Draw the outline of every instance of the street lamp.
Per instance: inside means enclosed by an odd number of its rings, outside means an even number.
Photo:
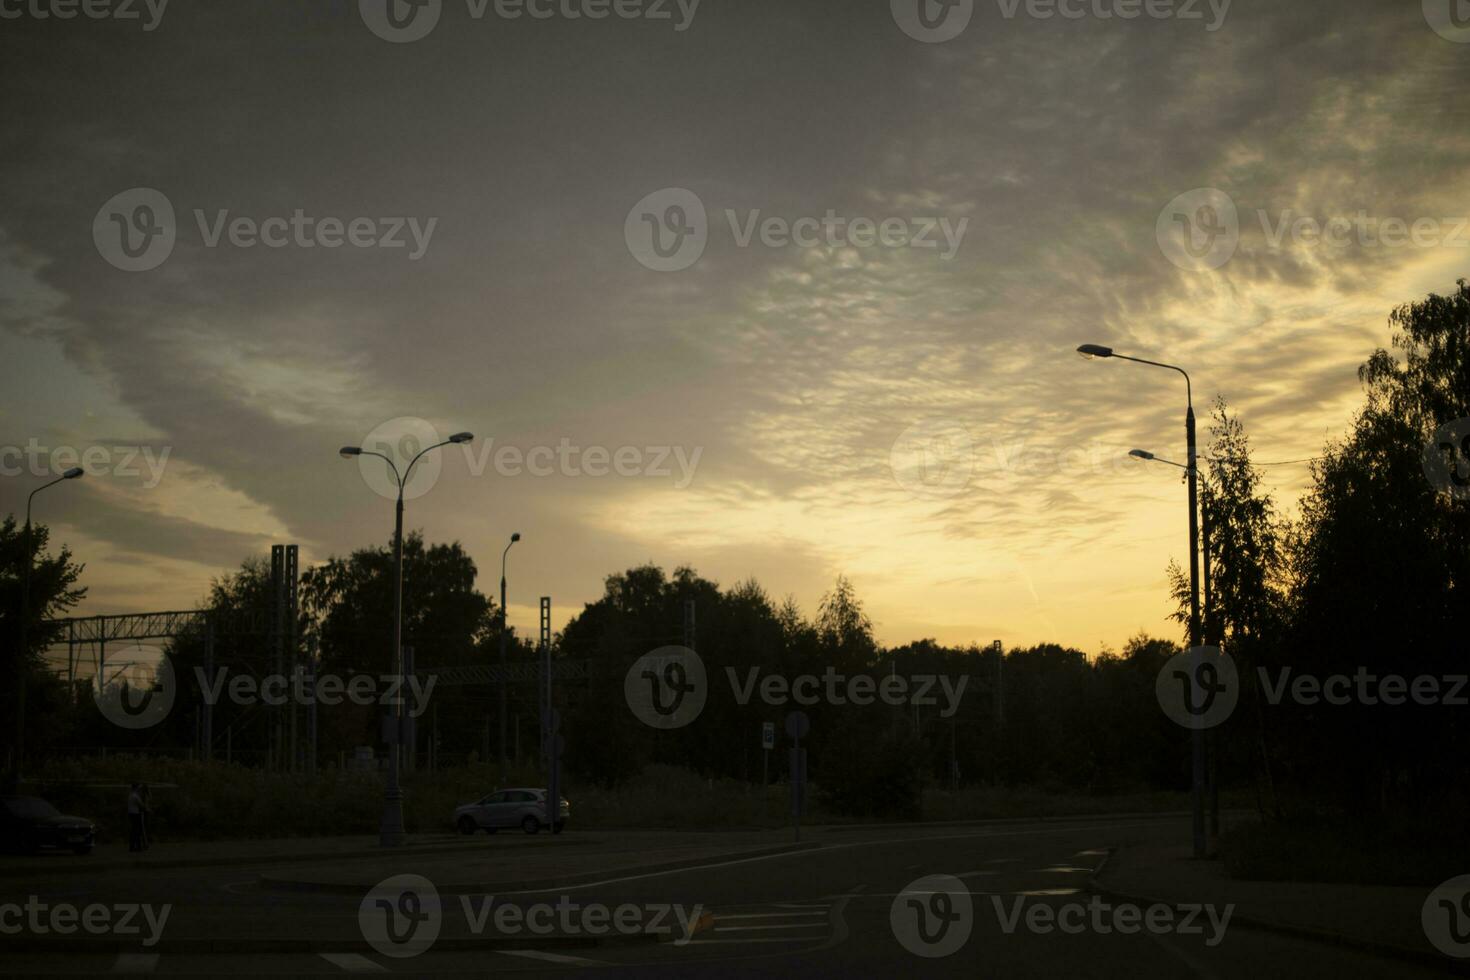
[[[85,471],[79,466],[68,469],[59,477],[31,491],[27,499],[23,539],[24,566],[19,624],[19,644],[16,663],[17,717],[16,739],[13,762],[13,776],[18,793],[24,744],[26,697],[28,682],[28,633],[30,580],[32,575],[33,556],[32,551],[32,502],[35,495],[61,482],[82,477]]]
[[[1206,642],[1212,639],[1218,644],[1220,625],[1214,613],[1212,602],[1210,552],[1210,512],[1208,506],[1200,507],[1200,529],[1202,560],[1202,615]],[[1219,808],[1217,771],[1217,747],[1214,729],[1208,735],[1207,793],[1209,800],[1210,835],[1213,840],[1219,836]],[[1129,456],[1148,461],[1155,461],[1187,470],[1184,465],[1159,457],[1143,449],[1134,449],[1129,451]]]
[[[1190,567],[1190,642],[1192,649],[1202,646],[1200,606],[1199,549],[1196,425],[1192,401],[1192,383],[1187,372],[1178,366],[1119,354],[1109,347],[1083,343],[1076,351],[1085,358],[1114,358],[1175,371],[1185,378],[1187,407],[1185,423],[1186,427],[1187,451],[1185,468],[1188,482],[1188,520]],[[1191,733],[1193,772],[1192,783],[1193,850],[1195,858],[1204,858],[1206,854],[1204,813],[1205,745],[1203,731],[1195,727]]]
[[[1213,625],[1211,614],[1210,539],[1209,512],[1207,507],[1202,507],[1200,513],[1200,529],[1202,556],[1202,618],[1204,623]],[[1151,452],[1140,449],[1131,449],[1128,455],[1141,460],[1157,462],[1187,470],[1188,466],[1157,456]],[[1215,632],[1211,629],[1204,629],[1206,639]]]
[[[507,683],[506,672],[507,668],[506,583],[506,560],[510,548],[522,538],[519,532],[514,532],[504,550],[502,556],[502,573],[500,581],[500,624],[499,657],[500,672],[499,683],[499,751],[501,784],[504,785],[508,777],[507,770]]]
[[[391,458],[381,453],[353,446],[346,446],[339,451],[341,456],[348,459],[365,455],[381,458],[387,463],[397,484],[394,545],[395,569],[394,630],[393,654],[400,692],[404,686],[402,650],[402,587],[403,573],[402,536],[404,505],[404,488],[417,461],[430,451],[449,444],[467,443],[474,437],[469,431],[451,435],[447,440],[425,448],[414,456],[401,475]],[[380,826],[380,847],[401,846],[405,841],[402,801],[403,795],[400,786],[400,749],[403,700],[400,696],[394,707],[394,737],[390,760],[388,782],[384,797],[384,810]]]

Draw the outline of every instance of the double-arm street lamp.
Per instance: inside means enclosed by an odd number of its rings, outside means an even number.
[[[349,459],[366,455],[379,457],[387,463],[397,485],[394,544],[395,573],[394,602],[393,655],[400,693],[404,690],[402,647],[402,612],[404,488],[418,460],[430,451],[449,444],[468,443],[474,437],[468,432],[460,432],[441,442],[427,447],[414,456],[401,474],[393,460],[382,453],[353,446],[342,447],[340,456]],[[394,737],[390,758],[388,781],[384,797],[384,810],[380,826],[380,847],[401,846],[405,841],[402,801],[403,797],[399,780],[403,713],[403,699],[400,695],[394,708]]]
[[[504,785],[507,778],[507,680],[506,676],[507,662],[506,561],[510,548],[522,538],[519,532],[514,532],[504,550],[502,556],[502,573],[500,581],[500,623],[499,656],[500,673],[499,682],[499,755],[501,784]]]
[[[1188,483],[1188,522],[1190,565],[1190,613],[1189,630],[1191,647],[1196,648],[1202,645],[1200,605],[1197,453],[1195,416],[1192,404],[1192,383],[1187,372],[1178,366],[1119,354],[1109,347],[1093,344],[1083,344],[1076,351],[1086,358],[1113,358],[1176,371],[1185,378],[1187,408],[1185,421],[1187,448],[1185,469]],[[1205,858],[1206,844],[1204,814],[1205,751],[1204,732],[1195,727],[1191,733],[1193,779],[1192,794],[1193,851],[1196,858]]]
[[[32,541],[32,502],[36,494],[62,482],[82,477],[85,471],[80,467],[74,467],[67,470],[59,477],[31,491],[27,499],[23,539],[23,567],[19,629],[19,643],[16,653],[17,728],[12,767],[12,777],[16,783],[15,791],[18,793],[24,746],[26,699],[28,675],[28,647],[29,595],[33,564]]]

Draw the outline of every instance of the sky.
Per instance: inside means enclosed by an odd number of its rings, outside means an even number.
[[[510,624],[534,633],[539,595],[552,596],[555,627],[602,594],[604,576],[641,564],[688,565],[726,587],[748,578],[811,612],[839,574],[851,578],[884,643],[1066,643],[1094,653],[1142,631],[1174,637],[1165,567],[1187,559],[1186,504],[1178,470],[1126,458],[1134,446],[1183,460],[1184,382],[1172,372],[1074,354],[1087,341],[1189,370],[1201,424],[1218,394],[1242,417],[1262,462],[1310,458],[1347,429],[1362,398],[1356,367],[1390,338],[1389,311],[1470,273],[1470,26],[1452,2],[909,0],[569,0],[293,2],[0,0],[0,149],[0,513],[19,512],[50,470],[83,463],[88,475],[36,496],[36,513],[85,565],[83,614],[193,608],[214,579],[278,543],[299,543],[303,565],[390,540],[394,508],[386,464],[338,457],[343,444],[407,453],[464,430],[476,440],[431,451],[407,486],[406,523],[433,541],[461,541],[492,596],[510,533]],[[1310,478],[1306,464],[1268,466],[1266,482],[1288,514]]]

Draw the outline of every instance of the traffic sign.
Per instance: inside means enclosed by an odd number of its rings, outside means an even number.
[[[773,750],[775,743],[775,726],[774,722],[763,722],[762,727],[762,747],[766,750]]]

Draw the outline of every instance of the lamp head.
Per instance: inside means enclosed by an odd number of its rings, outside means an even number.
[[[344,458],[349,459],[361,455],[362,451],[361,447],[351,446],[344,446],[339,450],[339,454]]]
[[[470,442],[473,438],[473,434],[469,432],[460,432],[450,436],[448,440],[450,443],[459,444]]]
[[[1104,358],[1113,356],[1113,349],[1105,346],[1093,344],[1083,344],[1077,348],[1077,352],[1085,358],[1091,359],[1095,357]]]
[[[1131,457],[1135,457],[1141,460],[1154,460],[1156,455],[1151,452],[1140,449],[1131,449],[1128,455]]]
[[[520,532],[514,532],[510,539],[511,543],[518,542],[521,538]]]
[[[82,477],[85,471],[80,467],[71,467],[62,474],[62,478],[67,480],[76,479]]]

